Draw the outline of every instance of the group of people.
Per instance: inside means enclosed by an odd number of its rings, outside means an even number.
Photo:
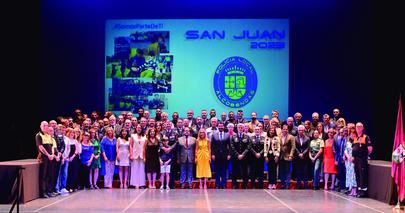
[[[362,197],[367,195],[367,181],[368,159],[372,150],[371,140],[364,132],[363,123],[347,123],[340,115],[339,109],[333,109],[333,118],[325,113],[321,122],[318,113],[314,112],[311,120],[303,120],[300,112],[284,121],[280,120],[278,110],[273,110],[270,116],[265,114],[260,122],[256,113],[252,112],[249,121],[244,117],[242,110],[238,110],[236,116],[234,112],[223,112],[217,119],[215,110],[202,110],[200,116],[194,117],[193,109],[188,111],[184,119],[179,118],[179,113],[174,112],[170,121],[167,113],[157,109],[155,118],[151,117],[149,112],[139,108],[137,117],[131,112],[123,112],[117,116],[108,110],[103,117],[95,110],[89,116],[76,109],[72,117],[59,117],[55,120],[41,122],[39,131],[36,136],[36,142],[38,149],[38,159],[42,162],[40,168],[40,188],[42,197],[52,197],[59,194],[64,195],[82,188],[99,189],[99,176],[103,176],[103,187],[112,189],[115,172],[119,173],[120,188],[156,188],[156,179],[160,173],[161,190],[175,188],[175,180],[180,180],[180,188],[193,187],[193,177],[199,178],[199,188],[207,188],[207,180],[215,174],[215,188],[224,189],[230,175],[233,189],[248,188],[249,178],[252,188],[264,188],[265,167],[267,169],[268,189],[276,189],[277,180],[281,181],[281,190],[290,188],[291,179],[296,179],[296,188],[308,188],[308,181],[312,179],[314,191],[320,189],[320,182],[324,183],[324,189],[343,191],[350,195]],[[240,187],[237,179],[242,179]]]

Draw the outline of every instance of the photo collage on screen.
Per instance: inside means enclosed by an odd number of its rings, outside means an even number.
[[[145,32],[133,32],[127,36],[117,37],[114,38],[114,55],[106,57],[106,78],[112,80],[112,86],[109,90],[108,110],[115,111],[132,111],[136,112],[139,108],[144,108],[145,110],[168,109],[167,93],[171,93],[172,88],[171,81],[173,66],[173,55],[171,55],[169,46],[170,40],[170,35],[169,31],[147,31]]]

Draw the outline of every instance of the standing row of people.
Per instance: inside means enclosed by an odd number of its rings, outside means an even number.
[[[206,123],[207,112],[202,111],[202,116],[194,120],[190,109],[185,119],[176,118],[175,122],[167,120],[167,113],[161,112],[159,121],[143,117],[143,111],[139,118],[120,115],[118,125],[113,114],[101,121],[87,118],[80,124],[72,125],[62,120],[60,125],[54,121],[41,123],[41,131],[37,134],[36,139],[41,161],[41,189],[43,197],[53,196],[58,193],[65,194],[81,188],[98,188],[97,182],[99,174],[104,177],[104,187],[112,189],[113,177],[118,166],[120,188],[126,188],[130,185],[137,188],[146,187],[146,176],[150,188],[156,188],[156,180],[160,172],[161,189],[173,189],[175,180],[180,180],[181,188],[192,187],[193,177],[200,178],[200,188],[207,188],[207,179],[212,177],[211,170],[215,171],[216,188],[225,188],[230,173],[233,188],[238,188],[238,179],[242,179],[242,188],[246,188],[250,178],[253,187],[263,188],[264,169],[267,164],[269,189],[276,189],[277,179],[281,180],[281,188],[290,188],[291,177],[297,179],[297,188],[307,188],[312,173],[314,189],[319,189],[320,178],[325,177],[324,189],[334,189],[337,174],[339,189],[350,189],[350,195],[365,195],[367,190],[367,160],[372,148],[369,137],[362,133],[363,127],[362,123],[348,125],[340,118],[332,121],[324,114],[324,121],[302,122],[300,112],[296,114],[281,125],[276,112],[271,117],[264,115],[262,123],[257,120],[257,114],[253,112],[251,120],[241,119],[241,114],[238,110],[238,118],[226,120],[226,114],[222,112],[220,120],[214,116]],[[331,176],[331,186],[327,184]]]

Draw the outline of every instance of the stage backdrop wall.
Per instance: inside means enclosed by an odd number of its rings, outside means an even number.
[[[18,20],[21,13],[29,15],[24,22],[17,21],[12,22],[13,28],[8,28],[12,39],[6,41],[20,51],[10,63],[13,70],[16,88],[22,85],[29,87],[24,93],[11,95],[10,113],[6,113],[9,118],[6,141],[15,141],[9,144],[9,149],[3,149],[2,159],[14,159],[35,156],[34,134],[38,131],[40,121],[53,119],[59,115],[69,115],[76,106],[87,112],[94,110],[103,110],[105,106],[106,43],[106,20],[149,19],[281,19],[288,20],[289,25],[288,48],[289,55],[288,62],[289,73],[288,92],[288,111],[290,115],[297,111],[303,112],[304,119],[309,119],[312,112],[330,113],[334,107],[339,107],[348,121],[362,121],[373,140],[375,147],[374,158],[379,159],[390,159],[394,130],[398,92],[397,86],[404,85],[394,74],[398,69],[391,53],[389,62],[385,63],[374,83],[373,79],[374,70],[372,54],[376,45],[387,45],[387,43],[371,40],[373,35],[371,5],[368,1],[255,1],[176,1],[148,2],[123,0],[115,1],[44,0],[39,4],[19,9],[14,20]],[[395,31],[397,16],[403,13],[393,13],[393,18],[381,23],[385,30],[388,23]],[[208,79],[212,79],[214,71],[221,61],[219,57],[207,71]],[[401,33],[396,32],[389,36],[401,41]],[[384,122],[375,122],[374,118],[382,118]],[[221,28],[225,29],[229,27],[226,22]],[[176,56],[172,64],[176,68]],[[379,54],[386,55],[387,51],[383,51]],[[378,124],[378,129],[372,126]],[[33,101],[26,101],[31,97]]]

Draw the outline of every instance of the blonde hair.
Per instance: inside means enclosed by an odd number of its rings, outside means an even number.
[[[344,118],[340,118],[336,121],[338,125],[340,123],[344,126],[346,126],[346,122]]]

